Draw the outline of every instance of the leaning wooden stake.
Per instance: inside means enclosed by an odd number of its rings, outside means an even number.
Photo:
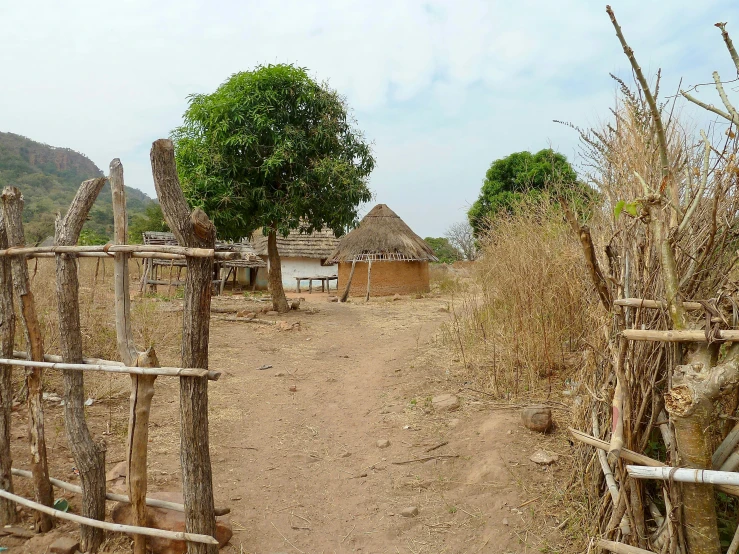
[[[85,419],[85,408],[84,375],[81,371],[63,370],[65,427],[70,448],[79,472],[83,491],[82,498],[82,516],[93,519],[104,520],[106,487],[105,472],[105,444],[95,444]],[[79,307],[78,261],[74,255],[58,254],[56,258],[56,288],[59,316],[59,338],[63,361],[69,363],[82,363],[82,337]],[[96,178],[82,183],[64,218],[58,218],[56,223],[55,242],[56,246],[72,246],[76,244],[89,212],[105,182],[106,178]],[[81,547],[84,552],[96,552],[104,539],[103,530],[84,525],[81,529]]]
[[[127,449],[127,463],[128,467],[127,482],[129,497],[131,501],[134,525],[147,527],[147,511],[146,506],[147,476],[148,426],[156,376],[131,374],[131,386],[130,409]],[[114,274],[115,290],[116,330],[118,350],[123,363],[129,366],[156,367],[159,363],[153,348],[140,353],[135,345],[131,324],[130,307],[130,292],[128,264],[129,253],[116,253]],[[114,217],[114,242],[120,246],[127,242],[127,220],[125,191],[122,165],[119,159],[114,159],[110,165],[110,179]],[[146,554],[146,535],[134,535],[134,554]]]
[[[371,274],[372,260],[370,259],[368,263],[367,283],[367,287],[365,301],[369,301],[371,287],[370,289],[371,278]]]
[[[12,366],[0,366],[0,489],[13,493],[12,476],[11,477],[12,460],[10,447],[11,433],[11,411],[13,399],[12,390]],[[15,313],[13,305],[13,293],[10,260],[4,257],[0,262],[0,354],[4,357],[13,357],[13,353],[15,333]],[[15,505],[10,501],[4,498],[0,498],[0,527],[17,522],[17,516]],[[3,213],[0,208],[0,248],[4,249],[8,247],[8,242]]]
[[[42,381],[42,370],[38,368],[27,368],[25,375],[28,397],[27,401],[29,412],[29,431],[31,454],[31,466],[34,477],[35,500],[44,505],[49,506],[53,505],[53,491],[50,483],[46,450],[42,401],[43,386]],[[32,292],[30,288],[29,277],[26,261],[23,257],[14,257],[11,261],[13,284],[21,318],[24,325],[25,336],[30,359],[37,361],[43,360],[43,341]],[[2,194],[4,217],[9,247],[24,247],[24,236],[22,220],[23,198],[19,190],[14,187],[6,187]],[[47,514],[36,513],[35,525],[38,531],[47,532],[53,527],[53,521]]]
[[[346,302],[351,288],[352,279],[354,274],[356,263],[356,259],[352,260],[352,264],[348,280],[344,291],[341,296],[339,300],[341,302]]]
[[[214,507],[212,477],[209,449],[208,420],[208,381],[204,378],[181,377],[180,382],[180,410],[182,478],[187,532],[214,535],[216,526]],[[179,183],[174,156],[174,148],[171,140],[161,139],[153,143],[151,151],[151,162],[155,186],[165,219],[180,244],[188,247],[215,248],[216,229],[203,211],[196,209],[191,213]],[[213,259],[188,258],[185,290],[182,347],[182,364],[188,367],[207,368]],[[217,554],[218,546],[189,543],[188,549],[189,554]]]

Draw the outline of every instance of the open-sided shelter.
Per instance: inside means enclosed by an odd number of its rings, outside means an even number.
[[[410,294],[429,291],[429,263],[438,261],[429,245],[420,237],[396,214],[386,204],[378,204],[363,218],[358,227],[340,239],[338,246],[328,260],[339,264],[338,277],[339,290],[343,291],[350,280],[349,295],[359,296],[368,294],[378,296],[398,294]]]

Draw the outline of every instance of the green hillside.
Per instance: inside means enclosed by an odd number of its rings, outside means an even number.
[[[102,171],[84,155],[67,148],[59,148],[36,142],[19,135],[0,132],[0,188],[12,185],[20,189],[25,199],[24,222],[27,244],[37,244],[54,233],[54,222],[57,211],[64,214],[82,181],[104,175]],[[110,187],[106,184],[91,211],[80,242],[104,242],[112,236],[113,228],[112,201]],[[153,203],[152,199],[139,190],[126,187],[129,220],[138,223],[146,216],[146,207]]]

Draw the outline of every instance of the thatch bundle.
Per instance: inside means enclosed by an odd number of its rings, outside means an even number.
[[[300,257],[318,259],[327,259],[338,245],[339,241],[329,228],[311,233],[304,233],[299,230],[291,231],[287,237],[277,236],[277,249],[281,257]],[[250,242],[258,255],[267,256],[267,249],[268,237],[257,231],[252,236]]]
[[[330,262],[345,262],[371,260],[428,261],[434,262],[438,261],[429,245],[420,237],[410,229],[406,223],[385,204],[377,204],[362,220],[359,226],[341,239],[337,248],[330,256]]]

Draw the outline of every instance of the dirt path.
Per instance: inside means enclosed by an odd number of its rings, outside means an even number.
[[[211,368],[223,371],[223,376],[210,387],[210,435],[216,504],[230,507],[234,534],[225,554],[336,553],[358,552],[420,554],[463,553],[566,552],[555,515],[546,513],[548,491],[566,486],[567,472],[555,465],[542,470],[527,459],[538,445],[568,456],[563,432],[547,437],[532,434],[520,425],[517,411],[494,406],[482,395],[466,389],[458,360],[436,340],[440,326],[449,319],[447,298],[358,301],[347,304],[328,303],[324,294],[305,295],[301,310],[276,319],[300,323],[300,328],[282,332],[275,327],[213,320],[211,332]],[[150,430],[150,491],[179,490],[178,389],[176,379],[157,380]],[[96,437],[107,433],[109,468],[123,459],[127,418],[126,376],[105,384],[121,391],[113,402],[96,402],[89,410],[89,423]],[[61,422],[61,406],[51,403],[46,407],[52,476],[75,480]],[[15,414],[14,459],[21,468],[28,457],[22,434],[25,424],[21,410]],[[432,408],[431,397],[446,393],[457,394],[462,406],[454,412],[441,412]],[[127,539],[120,537],[107,543],[108,552],[130,552]],[[174,351],[160,357],[163,363],[178,363]],[[400,515],[409,506],[419,509],[415,518]],[[21,494],[29,495],[28,483],[18,482]],[[390,440],[390,447],[378,448],[378,440]],[[75,533],[73,525],[61,529]],[[161,324],[172,325],[175,317]]]

